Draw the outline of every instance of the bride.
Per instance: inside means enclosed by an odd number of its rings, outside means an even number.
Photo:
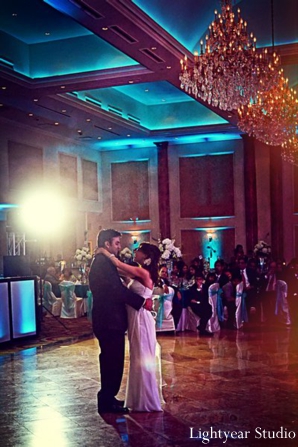
[[[130,363],[128,379],[126,390],[125,406],[135,411],[153,412],[154,411],[162,411],[161,404],[164,403],[162,396],[161,389],[160,347],[156,340],[155,321],[151,312],[143,308],[138,311],[127,305],[128,321],[128,335],[130,351]],[[142,242],[135,252],[134,259],[140,266],[133,266],[123,263],[104,249],[100,247],[99,251],[109,257],[111,261],[115,264],[120,274],[124,274],[131,278],[128,287],[134,292],[147,299],[152,298],[152,293],[154,285],[158,278],[158,265],[160,254],[159,248],[150,243]]]

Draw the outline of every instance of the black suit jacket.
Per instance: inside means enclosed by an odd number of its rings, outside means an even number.
[[[249,268],[246,268],[246,272],[247,278],[249,282],[250,286],[255,288],[259,287],[260,278],[258,274],[258,272],[253,269]],[[233,271],[237,274],[240,274],[241,276],[241,270],[238,268]]]
[[[96,336],[101,333],[107,330],[116,330],[124,333],[127,329],[127,318],[126,303],[138,311],[144,303],[144,298],[127,289],[121,282],[117,269],[111,261],[105,255],[99,254],[95,256],[92,262],[89,274],[89,283],[93,298],[92,320],[93,326],[93,330]]]
[[[229,282],[229,277],[224,273],[222,273],[219,278],[216,279],[216,282],[219,283],[220,288],[221,288],[226,284]]]
[[[191,307],[191,300],[201,301],[200,302],[201,306],[205,306],[209,304],[208,291],[208,289],[205,284],[203,286],[201,291],[197,291],[197,285],[195,284],[189,288],[187,298],[187,305]]]

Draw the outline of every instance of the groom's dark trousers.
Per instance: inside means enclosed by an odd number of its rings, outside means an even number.
[[[100,348],[99,362],[100,366],[101,384],[101,388],[98,394],[98,405],[102,408],[109,408],[114,402],[115,397],[119,391],[122,379],[124,366],[125,338],[125,333],[127,329],[127,317],[126,304],[131,306],[138,311],[144,303],[144,299],[126,288],[122,283],[115,266],[105,255],[97,254],[92,262],[89,277],[90,288],[93,296],[93,302],[92,317],[93,331],[99,342]]]

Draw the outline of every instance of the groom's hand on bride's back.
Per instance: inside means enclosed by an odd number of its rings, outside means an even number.
[[[147,298],[149,299],[146,299],[143,306],[146,310],[151,311],[153,306],[153,300],[151,298]]]

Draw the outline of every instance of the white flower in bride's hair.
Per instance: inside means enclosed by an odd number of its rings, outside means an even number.
[[[144,265],[149,266],[151,263],[151,258],[148,258],[143,261]]]

